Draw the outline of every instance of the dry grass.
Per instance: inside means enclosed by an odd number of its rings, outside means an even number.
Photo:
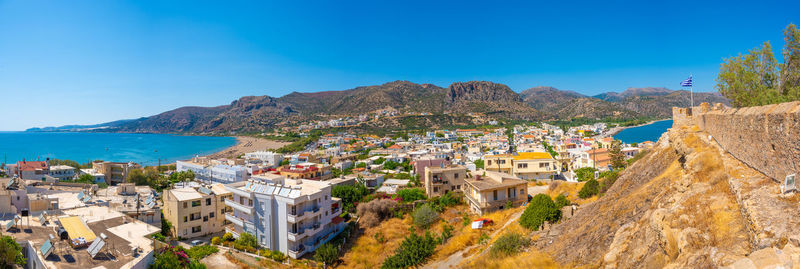
[[[440,258],[445,258],[461,250],[463,250],[470,246],[477,244],[482,232],[490,236],[495,231],[501,228],[513,214],[525,210],[521,207],[498,211],[480,217],[493,220],[494,224],[479,230],[472,230],[471,225],[461,226],[461,224],[455,225],[454,236],[444,244],[438,248],[432,260],[436,260]],[[469,219],[473,220],[479,218],[472,214]]]
[[[385,221],[374,227],[365,229],[363,234],[358,237],[353,245],[342,258],[343,262],[339,264],[339,268],[378,268],[388,256],[393,255],[395,251],[405,237],[409,233],[409,229],[412,225],[412,220],[407,215],[404,219],[392,218]],[[385,241],[381,243],[376,238],[375,234],[381,232]]]
[[[516,255],[499,258],[482,258],[476,259],[467,264],[464,268],[478,268],[483,269],[506,268],[565,268],[556,262],[548,255],[537,250],[530,249]]]
[[[586,182],[572,182],[560,181],[556,184],[551,185],[546,194],[552,198],[555,199],[558,195],[566,193],[568,194],[567,199],[574,203],[581,205],[587,204],[596,201],[598,198],[598,196],[594,196],[586,199],[582,199],[578,197],[578,193],[585,183]],[[553,189],[552,185],[556,185]]]

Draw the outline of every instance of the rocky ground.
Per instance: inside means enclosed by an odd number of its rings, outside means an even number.
[[[544,251],[564,266],[579,266],[617,268],[704,268],[730,266],[737,268],[762,268],[772,266],[791,268],[793,264],[800,266],[800,251],[797,233],[800,229],[800,214],[797,197],[780,196],[778,184],[733,158],[709,139],[708,135],[695,129],[683,127],[670,130],[661,140],[652,153],[625,170],[612,188],[598,201],[583,206],[573,218],[538,234],[539,239],[535,241],[535,248]]]

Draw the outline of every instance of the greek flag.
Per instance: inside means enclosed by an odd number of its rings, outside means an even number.
[[[692,77],[690,76],[689,78],[681,82],[681,86],[684,87],[691,87],[692,85]]]

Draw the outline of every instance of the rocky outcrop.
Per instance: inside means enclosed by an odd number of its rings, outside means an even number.
[[[465,101],[479,101],[502,102],[522,102],[522,100],[518,94],[514,92],[506,85],[485,81],[472,81],[468,82],[460,82],[454,83],[449,86],[449,90],[448,97],[450,102]]]

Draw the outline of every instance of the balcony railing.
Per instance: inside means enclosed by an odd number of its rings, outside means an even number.
[[[244,225],[244,219],[236,217],[231,214],[225,214],[225,219],[229,221],[233,224],[237,226],[243,227]]]
[[[225,199],[225,204],[231,207],[236,210],[243,212],[249,215],[253,215],[253,207],[244,205],[234,201],[235,200],[229,199]]]

